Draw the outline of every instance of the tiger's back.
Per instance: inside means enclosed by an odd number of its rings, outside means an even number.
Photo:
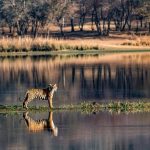
[[[30,100],[37,99],[46,100],[48,97],[49,90],[47,89],[29,89],[28,91],[27,89],[26,95],[29,101]]]

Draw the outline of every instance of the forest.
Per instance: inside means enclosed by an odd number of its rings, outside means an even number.
[[[13,36],[11,37],[20,36],[24,36],[28,35],[32,37],[36,37],[37,35],[42,34],[49,36],[54,27],[58,27],[60,36],[64,36],[64,28],[69,26],[67,32],[74,33],[74,35],[77,30],[81,32],[86,31],[85,26],[89,26],[89,32],[95,32],[99,36],[109,36],[110,32],[114,33],[117,32],[121,33],[124,32],[130,33],[131,32],[143,34],[150,34],[150,0],[0,0],[0,36]]]

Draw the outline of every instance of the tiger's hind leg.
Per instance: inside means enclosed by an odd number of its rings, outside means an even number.
[[[28,108],[28,106],[27,106],[29,102],[28,97],[28,93],[27,93],[24,99],[23,104],[23,108],[29,109]]]

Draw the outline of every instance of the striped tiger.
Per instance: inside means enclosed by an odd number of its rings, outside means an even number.
[[[53,104],[52,103],[54,92],[57,91],[57,86],[56,84],[52,85],[53,84],[49,84],[47,88],[43,89],[35,89],[35,88],[27,90],[26,95],[25,93],[25,97],[23,103],[23,107],[27,109],[28,109],[28,103],[36,99],[43,100],[48,100],[48,102],[50,109],[53,108]]]

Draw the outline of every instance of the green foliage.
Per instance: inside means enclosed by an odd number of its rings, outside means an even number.
[[[115,102],[102,103],[90,102],[83,102],[79,104],[73,105],[74,104],[67,105],[63,105],[56,108],[52,109],[52,111],[62,110],[71,110],[80,111],[84,113],[96,113],[102,111],[106,111],[118,113],[122,112],[125,113],[145,112],[150,112],[150,102],[139,101],[129,102],[130,101],[123,102],[119,101],[115,101]],[[23,112],[27,110],[22,107],[22,106],[15,105],[11,106],[5,105],[0,105],[0,113],[18,112]],[[50,109],[46,106],[40,106],[38,107],[34,106],[30,106],[28,111],[49,111]]]

